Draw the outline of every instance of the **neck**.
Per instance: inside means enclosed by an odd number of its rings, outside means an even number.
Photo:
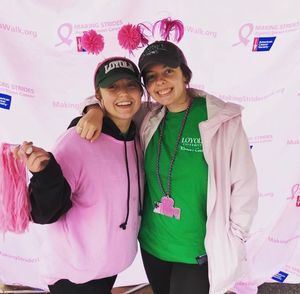
[[[190,103],[190,98],[187,94],[184,99],[180,102],[175,105],[168,105],[166,106],[169,112],[179,112],[183,111],[187,109]]]
[[[110,117],[110,118],[118,128],[121,132],[122,134],[126,134],[128,131],[131,123],[131,119],[129,120],[119,120],[112,117]]]
[[[114,122],[121,132],[122,134],[126,134],[128,132],[130,125],[131,121],[126,122],[118,123],[114,121]]]

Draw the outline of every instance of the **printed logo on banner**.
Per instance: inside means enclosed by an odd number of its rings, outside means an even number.
[[[276,38],[277,37],[255,37],[253,42],[252,51],[269,51],[273,45]]]
[[[76,38],[77,46],[77,51],[80,52],[86,52],[86,51],[82,46],[81,42],[82,38],[81,36],[77,36]]]
[[[268,99],[276,95],[281,95],[284,93],[285,89],[286,88],[281,88],[279,89],[274,90],[271,92],[267,93],[263,95],[257,95],[253,96],[245,95],[237,95],[219,94],[218,97],[219,97],[223,100],[230,102],[246,103],[255,102],[260,102]]]
[[[9,254],[5,252],[1,251],[0,252],[0,257],[4,257],[6,258],[15,260],[24,262],[29,263],[37,263],[41,260],[38,258],[31,258],[23,257],[16,255]]]
[[[259,197],[274,197],[274,193],[272,192],[259,192]]]
[[[27,37],[31,37],[36,38],[38,34],[37,35],[37,31],[30,30],[22,27],[13,25],[6,23],[0,23],[0,31],[5,31],[11,33],[22,35]]]
[[[296,21],[296,22],[280,24],[257,25],[252,23],[245,23],[239,28],[238,35],[239,42],[232,44],[233,47],[240,45],[248,46],[251,40],[253,34],[252,50],[253,52],[262,51],[269,51],[274,43],[276,36],[283,34],[297,32],[300,28],[300,21]]]
[[[248,137],[248,140],[250,144],[250,148],[252,149],[254,145],[254,144],[258,144],[267,143],[273,142],[273,135],[271,134],[265,134],[261,135],[257,135]]]
[[[11,96],[6,94],[0,93],[0,108],[6,109],[8,110],[10,109],[12,97]]]
[[[189,25],[185,25],[185,32],[186,32],[198,35],[205,37],[212,38],[217,38],[217,32],[212,30],[207,29],[202,27]]]
[[[35,97],[35,90],[29,87],[23,85],[15,84],[10,84],[6,82],[2,81],[0,81],[0,91],[2,91],[12,96],[13,95],[28,97],[32,98]]]
[[[300,205],[299,200],[300,202],[300,184],[296,183],[298,184],[294,184],[291,189],[291,196],[287,197],[287,200],[292,200],[296,199],[296,206],[299,207]]]
[[[54,46],[57,47],[61,45],[65,44],[68,46],[70,46],[72,42],[72,39],[70,38],[73,30],[73,27],[71,23],[65,23],[61,25],[60,25],[57,30],[57,34],[60,40],[61,41]]]
[[[247,46],[250,41],[248,38],[249,38],[252,33],[254,29],[254,25],[251,23],[247,23],[245,24],[244,24],[240,27],[238,35],[239,37],[239,42],[232,45],[232,46],[236,46],[242,44],[246,46]]]
[[[52,106],[53,108],[70,109],[76,109],[78,111],[83,108],[83,104],[84,104],[83,102],[79,103],[72,103],[64,101],[57,100],[53,100],[52,102]]]
[[[77,52],[85,52],[84,48],[82,48],[81,43],[81,39],[84,32],[92,29],[101,34],[104,33],[108,33],[118,31],[123,24],[122,20],[110,20],[112,21],[107,21],[91,23],[77,24],[68,23],[68,22],[61,24],[57,29],[58,42],[53,46],[57,47],[65,45],[70,47],[73,42],[72,36],[75,35]]]
[[[272,236],[268,236],[268,241],[276,244],[287,244],[294,241],[299,239],[300,238],[300,234],[298,235],[296,235],[291,237],[287,239],[280,239],[277,237]]]
[[[288,275],[289,274],[282,271],[280,271],[272,277],[272,279],[278,282],[283,283],[286,279]]]
[[[298,197],[297,195],[296,207],[300,207],[300,194]]]
[[[296,138],[292,139],[288,139],[287,141],[287,145],[296,145],[300,144],[300,139]]]

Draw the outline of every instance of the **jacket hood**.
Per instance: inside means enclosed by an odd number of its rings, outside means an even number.
[[[190,89],[190,92],[193,98],[198,96],[205,97],[207,102],[208,115],[208,119],[210,119],[217,115],[218,116],[220,117],[221,121],[225,119],[226,120],[229,118],[236,117],[234,116],[240,115],[243,108],[242,106],[234,103],[228,102],[226,102],[212,95],[205,92],[205,91],[194,89]]]

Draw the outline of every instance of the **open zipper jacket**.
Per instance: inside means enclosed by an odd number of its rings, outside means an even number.
[[[241,116],[241,106],[231,103],[227,103],[202,91],[193,90],[193,97],[201,96],[206,98],[208,120],[199,123],[199,131],[202,139],[203,153],[208,165],[208,181],[207,214],[205,245],[208,261],[209,270],[210,294],[222,294],[229,290],[241,276],[246,268],[246,260],[245,243],[249,236],[249,232],[252,221],[257,209],[258,196],[256,170],[253,161],[249,144],[242,125]],[[158,105],[146,114],[140,129],[140,137],[144,153],[150,141],[165,114],[166,108]]]

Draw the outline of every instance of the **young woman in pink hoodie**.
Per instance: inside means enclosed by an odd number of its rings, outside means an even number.
[[[101,138],[93,144],[80,138],[76,133],[75,128],[71,128],[60,137],[52,153],[46,151],[27,142],[15,149],[15,156],[24,159],[33,176],[30,181],[31,216],[34,222],[44,224],[46,232],[42,247],[41,260],[41,272],[49,286],[50,292],[56,294],[106,294],[110,293],[118,273],[127,268],[134,260],[137,250],[137,238],[140,222],[143,191],[143,156],[132,117],[140,109],[142,90],[139,71],[135,64],[127,58],[114,57],[105,60],[97,67],[94,81],[96,96],[105,111]]]

